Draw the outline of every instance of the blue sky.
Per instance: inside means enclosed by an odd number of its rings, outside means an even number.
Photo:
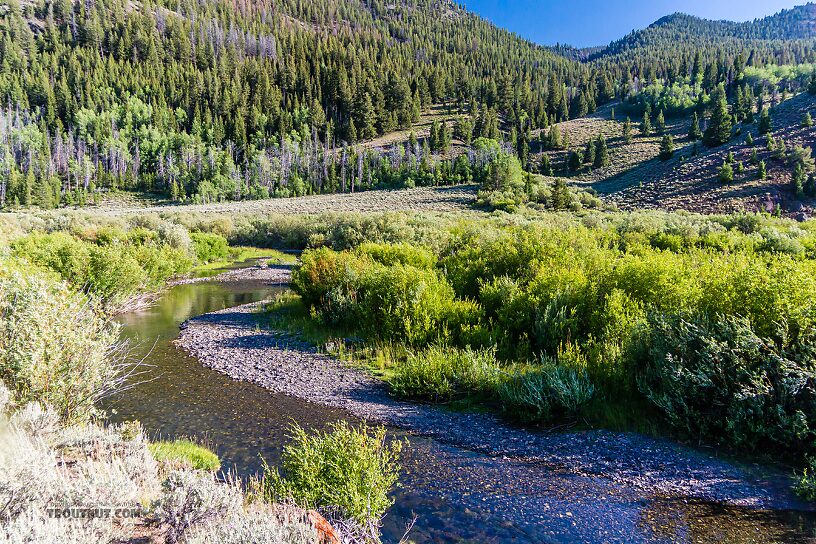
[[[606,0],[512,0],[508,1],[490,0],[459,0],[469,9],[497,24],[540,44],[566,43],[580,47],[599,45],[605,45],[635,29],[643,28],[663,16],[680,11],[710,19],[749,20],[773,14],[783,9],[806,3],[807,0],[792,1],[772,0],[633,0],[626,1]]]

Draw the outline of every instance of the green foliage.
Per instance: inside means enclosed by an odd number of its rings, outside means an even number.
[[[624,142],[628,144],[632,142],[632,129],[631,120],[628,116],[624,122],[622,130],[622,134]]]
[[[202,263],[206,263],[223,260],[227,258],[229,254],[229,246],[226,239],[222,236],[216,233],[196,232],[189,234],[193,244],[194,252],[198,261]]]
[[[454,301],[453,290],[435,270],[422,269],[398,263],[389,266],[378,264],[367,256],[324,249],[305,252],[300,264],[293,273],[292,287],[325,323],[336,324],[344,322],[355,323],[360,330],[373,337],[398,338],[410,345],[420,345],[455,334],[448,326],[458,320],[460,311],[467,309],[467,304]]]
[[[729,112],[724,88],[721,84],[716,90],[712,96],[713,110],[707,127],[703,137],[704,143],[709,146],[718,146],[727,142],[731,139],[732,123],[732,118]]]
[[[146,290],[159,288],[169,277],[190,270],[192,262],[186,251],[161,241],[157,234],[146,230],[135,229],[129,232],[100,230],[94,233],[93,241],[76,237],[64,232],[45,233],[36,232],[11,242],[13,254],[43,268],[51,270],[78,288],[85,289],[102,300],[107,305],[113,307],[123,303]]]
[[[410,266],[421,269],[433,269],[436,264],[436,256],[428,250],[405,243],[391,244],[386,244],[367,242],[357,246],[356,253],[362,256],[367,256],[377,263],[387,266],[391,266],[399,264]]]
[[[725,441],[751,450],[770,445],[791,450],[808,450],[815,435],[809,424],[816,415],[813,399],[816,389],[812,329],[792,330],[781,321],[764,337],[758,335],[756,326],[745,317],[697,318],[688,321],[681,318],[659,319],[655,322],[650,340],[648,364],[640,382],[643,393],[661,409],[672,423],[692,434],[721,438]]]
[[[390,383],[392,390],[397,394],[404,397],[440,402],[448,401],[456,397],[475,393],[489,397],[502,380],[502,374],[495,358],[495,350],[474,350],[468,347],[462,350],[434,345],[416,352],[410,352],[406,360],[395,365]]]
[[[498,393],[504,404],[504,409],[515,417],[530,421],[549,421],[558,416],[574,416],[579,414],[582,408],[590,402],[595,394],[595,389],[585,370],[576,369],[560,365],[552,361],[544,361],[541,365],[534,368],[515,372],[500,387]]]
[[[95,402],[116,388],[122,367],[113,348],[117,340],[119,330],[103,316],[86,296],[74,292],[62,283],[30,270],[10,270],[0,263],[0,366],[0,380],[10,387],[19,402],[37,401],[52,407],[65,422],[85,421],[96,413]]]
[[[593,164],[597,168],[605,167],[609,165],[610,161],[608,150],[608,148],[605,137],[602,134],[598,136],[595,147],[596,151]]]
[[[688,136],[689,140],[693,141],[697,141],[701,139],[703,135],[700,128],[698,116],[695,110],[689,129]]]
[[[672,158],[674,154],[674,144],[672,136],[667,134],[663,138],[661,142],[659,156],[660,160],[666,161]]]
[[[182,439],[177,440],[152,442],[148,446],[149,450],[157,461],[169,463],[174,465],[179,464],[190,467],[196,470],[200,470],[212,472],[219,470],[221,462],[217,455],[208,449],[190,440]]]
[[[807,456],[807,465],[803,470],[799,477],[798,481],[794,487],[794,491],[802,498],[809,501],[816,501],[816,461],[813,457]]]
[[[734,170],[730,163],[724,162],[720,168],[718,172],[718,179],[723,183],[730,183],[734,181]]]
[[[263,481],[263,496],[270,501],[292,501],[301,506],[320,509],[337,508],[339,516],[353,520],[361,525],[378,524],[380,519],[393,502],[389,494],[398,481],[399,471],[398,460],[402,445],[399,441],[386,441],[384,428],[353,427],[343,420],[332,425],[329,431],[310,434],[297,425],[293,425],[291,439],[284,447],[279,471],[267,469]]]
[[[772,125],[772,120],[768,108],[763,107],[760,115],[759,128],[758,126],[759,133],[764,135],[769,133],[773,130]]]

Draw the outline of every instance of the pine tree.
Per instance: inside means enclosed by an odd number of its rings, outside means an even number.
[[[730,163],[725,162],[719,170],[718,175],[719,180],[723,183],[731,183],[734,179],[734,173],[733,168]]]
[[[698,115],[696,110],[693,115],[692,121],[689,129],[688,136],[689,140],[694,141],[700,140],[702,137],[702,133],[700,128]]]
[[[665,121],[663,110],[661,110],[658,115],[656,122],[655,128],[658,135],[664,135],[666,130]]]
[[[816,72],[815,72],[811,75],[810,82],[808,88],[808,93],[812,95],[816,95]]]
[[[751,133],[749,131],[746,137],[746,142],[745,140],[746,145],[751,146],[754,144],[754,139]]]
[[[34,202],[35,205],[43,209],[50,209],[54,207],[53,194],[49,181],[46,177],[41,175],[36,182],[36,188]]]
[[[583,161],[580,152],[574,151],[570,153],[568,161],[568,166],[569,170],[573,172],[577,172],[581,167]]]
[[[596,168],[608,166],[610,162],[607,144],[605,139],[603,135],[599,135],[596,142],[595,149],[595,156],[594,165]]]
[[[548,138],[547,147],[550,149],[559,149],[563,147],[562,141],[558,125],[553,125],[550,129],[548,134]]]
[[[807,175],[801,163],[797,162],[794,167],[791,183],[794,194],[798,197],[803,196],[804,192],[804,185],[807,178]]]
[[[570,194],[565,180],[559,177],[555,181],[552,190],[552,198],[551,196],[552,209],[559,210],[567,209],[570,203]]]
[[[674,154],[674,144],[672,136],[666,133],[661,141],[659,157],[661,161],[666,161],[672,158]]]
[[[757,173],[758,179],[763,180],[767,179],[767,167],[765,161],[760,161],[758,165],[758,169]]]
[[[627,117],[623,125],[623,138],[625,143],[629,144],[632,140],[632,130],[631,121],[629,117]]]
[[[811,112],[807,112],[803,115],[802,119],[801,124],[802,127],[807,128],[812,127],[814,124],[812,117],[810,113]]]
[[[583,156],[583,162],[586,164],[593,164],[595,160],[595,142],[591,139],[587,141],[587,142]]]
[[[732,125],[732,118],[728,111],[725,92],[723,85],[719,85],[712,96],[712,101],[714,106],[708,126],[704,134],[703,141],[707,146],[712,147],[721,145],[729,141],[731,137]]]
[[[643,116],[640,128],[641,135],[645,136],[649,136],[652,132],[650,114],[649,110],[645,110]]]
[[[544,176],[550,177],[554,174],[552,166],[548,155],[544,154],[542,157],[539,168],[539,173]]]
[[[772,130],[772,120],[768,108],[763,107],[760,114],[759,129],[759,133],[764,135],[770,133]]]
[[[438,121],[434,120],[431,126],[428,141],[430,149],[435,152],[439,150],[441,146],[441,142],[440,125]]]

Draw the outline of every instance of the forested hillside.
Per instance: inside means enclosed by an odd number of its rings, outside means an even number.
[[[618,111],[634,117],[697,113],[706,119],[712,107],[711,95],[721,84],[736,121],[752,121],[765,102],[776,103],[806,85],[816,57],[813,4],[750,23],[713,22],[675,14],[604,48],[541,47],[493,25],[450,1],[388,2],[380,0],[258,1],[211,1],[40,0],[22,3],[10,0],[0,8],[0,203],[5,207],[86,204],[119,189],[155,193],[174,201],[204,202],[484,181],[498,171],[569,175],[568,164],[539,164],[531,152],[536,146],[570,150],[570,141],[535,141],[549,126],[588,115],[604,104],[621,100]],[[776,78],[764,77],[767,64],[795,67]],[[501,166],[508,153],[517,157],[519,168]],[[514,173],[509,185],[536,185]],[[433,108],[433,123],[419,119]],[[399,132],[405,137],[378,139]]]
[[[568,60],[498,28],[446,1],[391,4],[383,2],[194,2],[134,3],[118,0],[86,2],[8,3],[0,21],[2,35],[0,93],[4,104],[2,138],[5,144],[3,169],[9,180],[4,199],[49,206],[61,200],[79,199],[98,187],[119,187],[164,192],[178,199],[186,195],[242,197],[255,190],[258,197],[291,184],[304,185],[283,193],[336,190],[334,157],[327,157],[333,147],[370,138],[412,124],[425,106],[446,102],[475,113],[475,135],[496,133],[499,118],[511,120],[521,116],[534,127],[566,115],[568,90],[583,85],[596,94],[588,67]],[[344,158],[340,167],[368,179],[368,166]],[[599,99],[611,99],[611,90],[605,89]],[[290,172],[307,180],[288,180]]]

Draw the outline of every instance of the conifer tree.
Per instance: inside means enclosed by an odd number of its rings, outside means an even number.
[[[655,126],[656,132],[659,135],[664,135],[666,130],[665,121],[663,110],[661,110],[658,115]]]
[[[587,141],[587,142],[583,156],[583,162],[586,164],[593,164],[595,160],[595,142],[591,139]]]
[[[665,134],[661,142],[659,156],[662,161],[666,161],[672,158],[674,154],[674,143],[671,135]]]
[[[759,126],[758,128],[760,134],[769,134],[772,130],[772,120],[769,111],[767,107],[763,107],[760,116]]]
[[[551,200],[553,209],[558,210],[567,209],[570,203],[570,194],[565,179],[558,177],[555,181],[553,187]]]
[[[696,110],[693,115],[692,121],[689,129],[688,136],[689,140],[694,141],[699,141],[702,137],[702,133],[700,128],[698,115]]]
[[[730,163],[725,162],[719,170],[718,175],[719,180],[723,183],[731,183],[734,179],[734,173],[733,168]]]
[[[767,179],[767,169],[765,161],[760,161],[758,165],[758,169],[757,173],[758,179],[763,180]]]
[[[608,150],[607,143],[603,135],[599,135],[596,142],[595,147],[595,152],[594,165],[596,168],[608,166],[610,162]]]
[[[631,121],[629,117],[627,117],[623,125],[623,130],[622,128],[624,142],[628,144],[632,142],[632,130]]]
[[[641,135],[646,136],[650,136],[652,129],[651,124],[650,113],[648,109],[644,113],[640,128]]]
[[[568,161],[568,167],[571,172],[577,172],[581,167],[583,161],[580,152],[574,151],[570,153]]]
[[[732,128],[732,118],[728,111],[725,92],[723,85],[719,85],[712,96],[713,109],[709,123],[703,138],[704,143],[710,147],[720,146],[730,140]]]

